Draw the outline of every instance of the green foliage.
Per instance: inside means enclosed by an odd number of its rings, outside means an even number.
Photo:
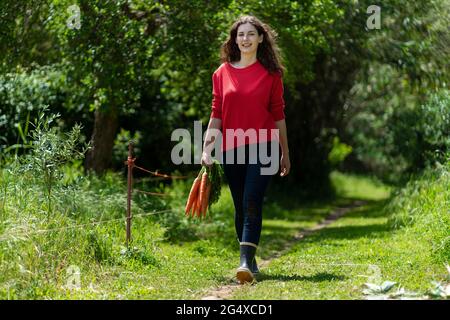
[[[14,70],[16,65],[27,66],[37,63],[40,65],[51,64],[58,60],[58,46],[54,45],[56,41],[56,34],[50,27],[52,19],[52,14],[51,9],[54,3],[61,2],[61,0],[56,1],[40,0],[31,1],[23,0],[3,0],[0,9],[0,52],[2,52],[0,59],[0,72]]]
[[[118,133],[114,142],[113,153],[113,162],[116,166],[121,167],[128,156],[128,146],[130,141],[134,142],[133,143],[133,156],[138,158],[141,153],[140,145],[141,145],[142,136],[141,132],[137,131],[132,135],[130,131],[125,129],[121,128],[120,132]]]
[[[369,64],[380,62],[388,64],[394,67],[407,77],[410,84],[414,89],[423,94],[430,90],[435,90],[448,86],[450,65],[448,61],[450,36],[448,30],[450,8],[448,0],[430,0],[418,2],[410,2],[406,4],[400,0],[391,0],[382,4],[382,25],[379,32],[374,32],[367,44],[370,55]]]
[[[173,0],[168,2],[166,10],[167,20],[162,33],[160,34],[161,44],[160,54],[156,59],[152,73],[157,78],[161,85],[161,93],[165,97],[167,106],[173,115],[180,114],[194,120],[202,119],[205,123],[209,118],[210,110],[212,85],[211,78],[212,73],[219,65],[219,47],[226,37],[230,22],[227,12],[227,6],[231,1],[216,0],[207,2],[200,0],[187,1],[179,0]]]
[[[123,248],[120,253],[121,255],[121,259],[129,259],[138,261],[144,265],[157,266],[159,266],[159,263],[157,259],[152,255],[148,252],[141,249],[142,248],[134,247],[130,247],[128,248]]]
[[[67,163],[62,170],[65,176],[61,179],[66,183],[58,183],[54,185],[53,214],[48,217],[42,199],[40,177],[33,178],[33,172],[21,172],[17,162],[9,162],[0,169],[0,211],[1,222],[0,233],[0,262],[2,269],[0,276],[0,296],[11,299],[30,298],[39,299],[60,294],[65,300],[75,293],[66,288],[68,276],[67,271],[70,266],[76,266],[80,269],[81,290],[89,290],[91,280],[104,278],[109,273],[119,269],[125,272],[138,268],[142,271],[149,267],[158,266],[159,260],[155,256],[156,246],[160,241],[163,230],[151,220],[135,217],[133,227],[134,248],[128,253],[121,253],[125,240],[124,218],[126,210],[126,183],[121,175],[109,172],[100,178],[94,175],[84,175],[78,164]],[[144,213],[133,201],[133,212],[137,215]]]
[[[52,196],[51,192],[54,186],[61,177],[62,173],[62,166],[72,161],[83,158],[85,153],[89,147],[89,145],[80,146],[81,143],[80,138],[81,126],[77,125],[68,133],[62,134],[57,131],[57,127],[52,126],[53,122],[60,116],[51,114],[47,116],[44,108],[32,124],[34,128],[31,132],[30,137],[31,138],[30,145],[31,152],[23,158],[23,165],[25,170],[32,172],[34,176],[41,178],[47,191],[48,209],[50,214],[52,210],[51,205],[51,200]]]
[[[424,2],[410,2],[406,5],[400,1],[385,2],[381,7],[382,24],[380,30],[372,31],[366,45],[368,55],[352,89],[350,98],[346,101],[345,106],[347,123],[344,123],[345,139],[354,147],[354,152],[349,158],[349,167],[372,171],[389,182],[404,182],[409,179],[408,174],[420,171],[437,161],[442,161],[443,156],[448,149],[448,128],[448,122],[446,118],[448,101],[449,65],[447,57],[449,52],[448,14],[449,10],[448,1],[437,1],[431,0]]]
[[[71,14],[67,9],[73,2],[69,0],[40,1],[4,0],[0,9],[0,49],[5,53],[0,59],[2,70],[13,72],[0,76],[0,149],[17,150],[26,146],[27,117],[33,118],[41,105],[49,105],[52,111],[63,115],[59,124],[67,131],[73,126],[69,119],[82,120],[87,136],[92,132],[93,110],[106,110],[113,120],[107,141],[98,143],[112,149],[116,128],[142,133],[141,153],[148,166],[175,169],[165,155],[170,151],[169,136],[174,127],[191,127],[192,120],[202,119],[204,124],[210,115],[211,92],[211,73],[218,67],[220,44],[226,39],[232,22],[241,14],[254,14],[276,30],[287,71],[285,77],[286,112],[290,144],[296,146],[292,151],[293,169],[287,180],[305,185],[314,193],[328,189],[328,174],[345,153],[337,157],[332,149],[334,136],[339,136],[354,149],[347,159],[364,163],[365,168],[394,179],[415,167],[420,168],[435,160],[435,149],[444,152],[446,142],[432,132],[446,132],[427,124],[410,126],[416,116],[430,116],[434,110],[418,111],[417,106],[424,104],[427,92],[448,86],[449,64],[448,1],[428,0],[419,2],[394,0],[382,2],[381,30],[366,30],[368,1],[316,1],[260,0],[194,1],[173,0],[164,2],[132,1],[77,1],[81,11],[81,29],[70,29],[66,23]],[[116,150],[106,150],[105,158],[120,157]],[[98,129],[92,139],[97,142],[99,133]],[[394,168],[390,174],[386,168]]]
[[[333,167],[336,167],[343,162],[348,155],[352,152],[352,147],[344,143],[340,142],[340,141],[339,137],[335,137],[333,140],[333,146],[328,156],[328,159],[330,163]]]
[[[352,96],[347,103],[346,107],[347,125],[345,129],[345,139],[353,146],[353,152],[350,157],[363,164],[365,169],[373,172],[379,176],[392,181],[404,171],[407,165],[402,159],[394,159],[389,154],[395,147],[392,134],[387,125],[395,110],[411,109],[414,101],[412,96],[405,93],[406,80],[392,67],[378,64],[374,64],[369,68],[370,76],[366,80],[360,75],[352,90]]]
[[[393,146],[394,144],[393,156],[403,157],[409,165],[410,170],[419,170],[434,164],[437,161],[444,161],[446,152],[450,151],[450,91],[443,90],[434,94],[430,94],[427,100],[423,104],[414,106],[411,110],[395,110],[392,117],[387,124],[393,135]]]
[[[0,75],[0,152],[8,152],[15,149],[17,155],[20,148],[26,148],[28,141],[28,131],[29,119],[36,117],[39,112],[47,106],[56,106],[61,104],[63,93],[66,87],[63,73],[61,71],[59,66],[45,66],[38,67],[30,71],[20,68],[13,72]]]
[[[88,244],[86,248],[87,250],[87,254],[94,257],[97,262],[101,262],[106,261],[111,258],[112,245],[111,241],[108,241],[105,236],[100,234],[94,230],[91,230],[87,235]]]
[[[335,1],[328,0],[318,1],[289,1],[277,0],[263,1],[253,0],[251,1],[233,1],[230,5],[231,14],[228,19],[228,23],[242,14],[251,14],[255,15],[275,29],[278,34],[278,40],[283,51],[283,57],[287,69],[286,84],[291,85],[297,81],[305,83],[312,81],[316,76],[314,69],[314,64],[318,55],[325,52],[330,52],[333,47],[333,40],[339,37],[341,32],[339,28],[344,21],[345,12],[341,7],[337,7]],[[347,14],[358,14],[355,10],[348,10]]]
[[[208,178],[212,186],[211,185],[210,199],[208,204],[209,208],[212,204],[217,203],[219,199],[221,194],[223,177],[224,174],[222,166],[217,160],[213,160],[213,163],[211,167],[203,167],[206,172],[208,172]],[[199,172],[201,173],[204,171],[202,170]]]
[[[132,5],[127,1],[88,1],[84,0],[78,2],[82,16],[81,29],[70,29],[65,26],[65,17],[55,22],[55,28],[59,28],[59,38],[64,49],[63,54],[64,60],[69,64],[71,80],[90,90],[86,92],[88,98],[92,98],[90,105],[90,111],[100,108],[103,110],[112,111],[117,107],[121,114],[133,114],[139,106],[139,101],[143,90],[151,81],[149,74],[152,68],[153,56],[160,43],[154,36],[162,22],[158,20],[159,12],[164,10],[164,5],[157,3],[149,3],[142,1],[137,1]],[[68,3],[64,2],[57,5],[58,10],[66,11]],[[138,10],[145,10],[149,13],[144,15]]]
[[[390,214],[390,218],[389,222],[392,227],[397,228],[408,227],[416,236],[418,241],[425,241],[431,243],[434,257],[439,261],[448,262],[450,258],[450,215],[448,209],[448,205],[450,198],[450,162],[445,165],[428,169],[420,176],[413,179],[403,188],[398,190],[393,199],[386,208],[385,211]]]
[[[350,114],[354,114],[350,119],[346,136],[354,148],[355,157],[376,174],[392,182],[399,182],[407,180],[407,174],[418,172],[435,163],[445,161],[445,155],[450,149],[450,121],[448,116],[450,103],[449,91],[445,89],[429,94],[421,101],[413,95],[403,91],[402,83],[404,79],[398,79],[398,74],[389,68],[382,68],[374,74],[374,80],[364,86],[357,86],[355,95],[360,97],[354,99],[351,104]],[[378,90],[385,85],[386,94],[380,95]],[[386,73],[382,77],[381,73]]]

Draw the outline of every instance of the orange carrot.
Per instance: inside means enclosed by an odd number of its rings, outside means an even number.
[[[199,190],[196,206],[195,216],[197,217],[201,217],[201,210],[202,204],[201,206],[200,192],[200,188]]]
[[[198,196],[197,200],[194,214],[193,216],[195,217],[199,217],[200,215],[200,199]]]
[[[204,217],[206,217],[206,213],[208,208],[209,200],[209,198],[211,190],[212,184],[208,181],[204,199],[202,206],[202,213]]]
[[[192,208],[191,217],[195,217],[197,211],[197,207],[199,192],[197,192],[195,196],[195,198],[193,202]]]
[[[186,205],[185,210],[185,214],[188,216],[191,209],[197,197],[200,186],[201,181],[199,177],[197,177],[194,181],[191,188]]]
[[[205,171],[202,175],[200,187],[198,203],[197,204],[197,217],[201,217],[202,213],[203,205],[208,179],[208,173]]]
[[[199,217],[201,216],[201,204],[200,193],[200,189],[199,191],[196,204],[194,216]]]

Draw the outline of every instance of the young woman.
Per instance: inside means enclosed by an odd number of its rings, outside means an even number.
[[[255,274],[259,272],[255,258],[256,250],[259,244],[262,224],[262,207],[264,195],[271,176],[270,174],[262,174],[261,169],[265,166],[259,158],[252,159],[256,153],[251,151],[254,146],[258,152],[263,147],[268,148],[268,155],[278,155],[281,145],[281,159],[275,159],[280,165],[282,178],[290,172],[290,162],[285,120],[282,76],[284,67],[282,66],[278,47],[275,42],[275,32],[268,26],[253,16],[242,16],[232,26],[228,37],[221,49],[221,65],[212,75],[213,89],[212,111],[203,148],[202,164],[211,165],[211,146],[215,138],[211,129],[222,130],[222,153],[224,173],[232,195],[235,209],[235,227],[240,246],[240,265],[237,270],[237,278],[240,283],[253,282]],[[238,150],[242,150],[245,157],[243,164],[237,161]],[[271,129],[278,132],[275,139],[270,133]],[[265,130],[268,136],[258,134]],[[228,133],[232,133],[231,139],[227,138]],[[273,150],[275,140],[277,150]]]

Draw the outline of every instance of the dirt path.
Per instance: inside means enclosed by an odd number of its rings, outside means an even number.
[[[264,260],[260,260],[259,264],[259,268],[263,269],[269,265],[271,261],[280,257],[288,252],[297,242],[301,240],[307,236],[320,230],[324,228],[331,223],[343,216],[343,215],[357,207],[364,205],[367,202],[363,201],[354,201],[351,205],[344,207],[340,207],[335,210],[321,222],[314,226],[310,228],[301,231],[294,235],[293,239],[286,245],[284,249],[278,252],[272,256],[268,259]],[[224,300],[229,299],[232,295],[233,291],[239,289],[242,285],[238,284],[235,279],[231,279],[229,284],[214,288],[207,293],[201,300]]]

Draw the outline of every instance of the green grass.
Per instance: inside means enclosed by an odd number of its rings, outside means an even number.
[[[431,281],[443,280],[446,274],[444,265],[434,263],[430,253],[430,246],[424,242],[418,242],[415,236],[403,230],[393,231],[389,228],[387,218],[378,214],[382,208],[379,204],[371,204],[353,211],[323,230],[306,238],[294,246],[289,253],[273,261],[263,273],[257,285],[249,286],[235,292],[233,299],[364,299],[363,291],[365,282],[380,283],[387,280],[397,282],[399,287],[403,287],[410,291],[425,293],[432,288]]]
[[[406,187],[397,192],[393,200],[385,209],[386,213],[390,214],[389,224],[394,228],[398,228],[405,227],[411,234],[422,242],[430,244],[433,257],[437,262],[449,263],[450,258],[450,170],[446,167],[439,167],[433,170],[429,169],[419,178],[409,182]]]
[[[192,181],[178,181],[170,186],[144,179],[138,180],[135,186],[143,190],[165,192],[169,197],[136,195],[133,200],[132,249],[126,251],[124,218],[126,205],[126,187],[124,177],[110,173],[102,178],[82,175],[80,166],[67,168],[64,182],[54,189],[53,212],[49,217],[38,177],[4,169],[0,170],[0,218],[0,298],[7,299],[199,299],[212,288],[230,283],[239,260],[239,247],[234,233],[233,206],[228,187],[224,186],[220,201],[212,207],[211,215],[204,221],[186,219],[183,214],[184,201]],[[381,270],[383,280],[396,281],[409,290],[424,292],[429,289],[431,280],[441,281],[446,275],[442,259],[436,259],[436,251],[428,240],[417,241],[417,233],[410,227],[392,228],[391,216],[384,208],[391,190],[374,179],[335,172],[331,175],[338,197],[327,202],[304,202],[292,195],[270,192],[264,208],[264,223],[258,259],[268,259],[287,246],[293,245],[287,254],[275,259],[263,271],[259,282],[252,286],[244,286],[235,291],[232,298],[247,299],[363,299],[362,287],[374,265]],[[296,244],[291,244],[293,235],[318,223],[338,206],[348,205],[355,200],[366,200],[368,205],[348,214],[343,218]],[[79,286],[74,286],[79,278]]]
[[[337,197],[346,199],[363,200],[372,201],[383,200],[389,197],[391,191],[390,187],[385,185],[374,177],[369,177],[351,174],[344,174],[337,171],[333,171],[330,176],[334,187],[336,191]]]

